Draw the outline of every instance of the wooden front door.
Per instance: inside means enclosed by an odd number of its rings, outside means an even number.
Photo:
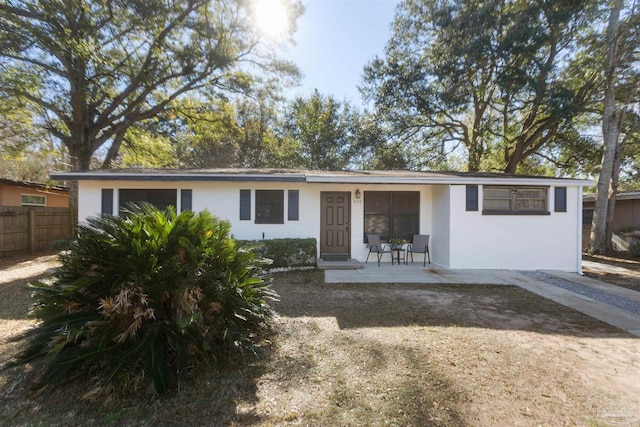
[[[325,260],[341,260],[350,258],[350,192],[321,192],[321,226],[320,249],[320,257]]]

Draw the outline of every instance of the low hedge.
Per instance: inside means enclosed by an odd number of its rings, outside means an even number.
[[[267,258],[272,260],[271,268],[314,266],[316,265],[317,251],[317,242],[315,238],[286,238],[284,239],[248,240],[238,241],[241,245],[249,248],[259,256],[263,258]]]

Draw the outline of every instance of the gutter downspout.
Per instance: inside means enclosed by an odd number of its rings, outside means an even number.
[[[583,206],[582,197],[583,186],[578,186],[577,203],[577,214],[576,212],[577,220],[577,254],[576,252],[577,260],[577,272],[580,276],[584,275],[582,268],[582,204]]]

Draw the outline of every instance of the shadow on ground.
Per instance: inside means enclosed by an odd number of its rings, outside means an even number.
[[[52,277],[48,272],[43,274],[37,274],[29,277],[17,279],[9,282],[0,284],[0,320],[14,320],[23,319],[27,316],[29,309],[32,303],[31,292],[28,287],[28,283]]]

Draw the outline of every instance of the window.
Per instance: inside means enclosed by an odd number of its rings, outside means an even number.
[[[245,189],[240,189],[240,220],[250,220],[251,218],[250,211],[251,213],[251,190]]]
[[[256,190],[255,195],[255,223],[262,224],[284,224],[284,190]]]
[[[554,212],[567,212],[566,187],[554,187]]]
[[[189,210],[190,212],[192,209],[192,190],[190,189],[182,189],[181,191],[180,189],[181,207],[181,212]]]
[[[134,203],[147,202],[162,210],[171,205],[175,207],[177,203],[177,189],[119,189],[119,211],[121,212],[126,208],[128,203]]]
[[[299,220],[299,190],[288,190],[288,220],[295,221]]]
[[[366,235],[369,233],[379,234],[382,240],[389,240],[396,237],[411,240],[414,234],[419,234],[419,206],[420,192],[400,191],[391,192],[385,191],[364,191],[364,237],[366,243]]]
[[[466,185],[466,211],[478,211],[478,185]]]
[[[583,227],[591,227],[592,225],[593,220],[594,210],[593,208],[586,208],[588,209],[583,209],[582,214],[582,223]]]
[[[113,215],[113,189],[101,189],[101,213],[104,214]]]
[[[23,194],[21,196],[21,205],[24,206],[46,206],[46,196],[41,195]]]
[[[547,187],[527,187],[483,186],[483,214],[525,214],[523,215],[550,214],[547,210]]]

